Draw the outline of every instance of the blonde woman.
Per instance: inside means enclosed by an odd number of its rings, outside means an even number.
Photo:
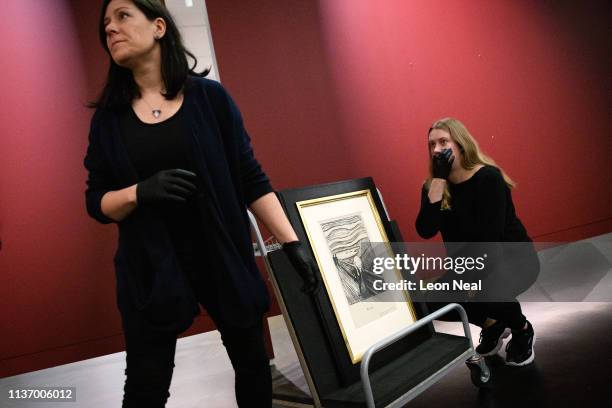
[[[444,118],[433,123],[428,132],[429,170],[430,175],[422,189],[421,206],[416,222],[417,233],[422,237],[428,239],[440,232],[448,250],[454,243],[487,243],[481,246],[489,251],[488,266],[476,279],[482,278],[485,295],[478,295],[469,302],[462,302],[471,323],[482,327],[480,343],[476,349],[481,355],[492,355],[498,352],[504,339],[511,333],[512,337],[506,348],[508,365],[523,366],[534,361],[535,354],[533,348],[535,334],[531,324],[522,313],[521,306],[515,298],[532,284],[539,271],[539,262],[531,240],[521,222],[516,215],[511,193],[514,183],[495,162],[480,151],[478,143],[458,119]],[[431,308],[439,308],[442,304],[430,304]],[[446,278],[455,273],[450,271]]]

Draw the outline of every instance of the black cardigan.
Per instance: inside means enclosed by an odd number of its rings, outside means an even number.
[[[190,140],[190,163],[196,171],[201,194],[197,197],[197,205],[207,230],[201,233],[207,237],[208,249],[201,249],[208,255],[207,263],[220,278],[218,287],[222,318],[231,324],[245,326],[254,323],[269,306],[267,290],[255,263],[246,206],[273,190],[268,178],[256,160],[238,108],[224,88],[217,82],[203,78],[189,77],[184,92],[185,117],[192,132]],[[119,224],[119,243],[114,259],[117,282],[117,300],[124,324],[134,324],[147,329],[180,332],[186,330],[200,310],[192,290],[180,268],[165,225],[156,212],[145,207],[138,207]],[[106,192],[124,188],[141,181],[130,161],[119,131],[118,112],[98,109],[92,118],[87,153],[83,163],[88,171],[87,188],[85,192],[87,210],[90,216],[104,224],[115,222],[101,212],[101,198]],[[145,287],[143,276],[152,276],[152,287]]]

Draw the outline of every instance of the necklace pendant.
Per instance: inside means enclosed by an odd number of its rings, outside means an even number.
[[[159,109],[153,109],[152,112],[152,114],[155,118],[159,118],[161,114],[161,110]]]

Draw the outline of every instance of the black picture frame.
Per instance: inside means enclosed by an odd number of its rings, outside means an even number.
[[[348,352],[346,342],[331,301],[324,287],[311,297],[296,290],[302,285],[298,276],[281,254],[272,253],[269,259],[277,277],[278,284],[289,314],[292,321],[305,358],[319,392],[352,384],[359,380],[359,366]],[[282,190],[277,193],[283,207],[300,240],[305,244],[307,250],[314,259],[314,253],[297,204],[301,202],[367,190],[380,216],[382,227],[390,242],[402,241],[397,225],[387,219],[384,207],[372,178],[363,178],[305,187]],[[432,335],[433,329],[428,325],[377,354],[371,364],[372,370],[386,364],[414,347]],[[413,304],[415,314],[417,318],[425,314],[423,306],[419,304]]]

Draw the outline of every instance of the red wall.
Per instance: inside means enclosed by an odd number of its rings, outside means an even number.
[[[321,37],[320,23],[316,5],[310,1],[245,0],[206,0],[221,80],[237,101],[253,141],[257,156],[277,189],[333,181],[350,177],[350,163],[345,154],[346,147],[340,135],[336,108],[330,98],[331,85]]]
[[[345,143],[354,174],[374,176],[386,199],[389,210],[398,220],[406,239],[417,239],[413,225],[418,210],[420,185],[426,176],[427,160],[425,139],[428,127],[437,117],[454,116],[463,121],[482,146],[518,183],[514,196],[518,211],[532,236],[540,240],[572,240],[611,231],[612,173],[608,158],[612,143],[609,130],[611,84],[609,4],[592,2],[402,1],[326,0],[320,2],[325,41]]]
[[[121,332],[114,302],[114,273],[108,268],[114,247],[113,231],[97,228],[85,214],[83,197],[85,174],[82,163],[90,114],[83,107],[86,79],[72,14],[67,2],[57,1],[50,7],[41,7],[39,0],[9,1],[3,5],[4,22],[0,27],[0,54],[4,56],[1,80],[3,97],[0,102],[2,148],[0,154],[0,237],[3,243],[0,255],[0,292],[1,306],[0,377],[117,350],[107,340]]]

